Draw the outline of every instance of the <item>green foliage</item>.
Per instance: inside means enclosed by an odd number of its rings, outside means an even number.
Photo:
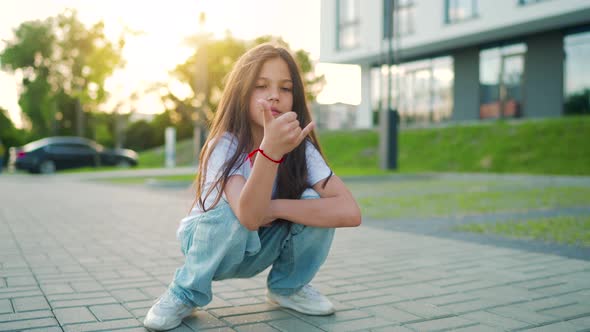
[[[155,142],[156,134],[154,128],[148,122],[144,120],[140,120],[131,124],[127,129],[127,142],[126,146],[131,149],[138,150],[144,150],[150,147],[155,146]]]
[[[57,16],[48,18],[42,21],[29,21],[23,23],[15,29],[13,39],[6,42],[6,46],[0,55],[2,69],[13,72],[19,69],[23,74],[23,91],[19,97],[19,105],[31,124],[32,139],[51,135],[81,133],[89,124],[87,119],[83,120],[81,128],[76,128],[77,102],[81,103],[84,112],[97,111],[99,105],[106,100],[107,95],[104,89],[104,83],[114,70],[124,65],[121,53],[124,45],[124,37],[120,38],[116,44],[107,39],[104,33],[104,24],[99,22],[88,28],[80,21],[75,11],[67,10]]]
[[[193,118],[194,111],[199,109],[199,121],[205,127],[208,120],[217,107],[225,84],[225,78],[232,68],[237,59],[249,49],[259,44],[273,42],[288,48],[290,47],[283,39],[270,36],[262,36],[250,41],[239,40],[227,33],[224,39],[218,40],[209,39],[208,36],[194,36],[187,41],[195,48],[195,52],[182,64],[178,65],[171,73],[175,78],[191,87],[192,95],[185,98],[179,98],[170,90],[163,99],[174,106],[168,110],[174,113],[173,120],[174,124],[187,122],[190,124],[196,122]],[[307,100],[313,101],[322,88],[325,82],[324,76],[315,76],[313,69],[313,64],[309,57],[309,53],[299,49],[294,54],[296,60],[301,68],[307,91]],[[206,73],[200,73],[198,69],[206,69]],[[202,58],[206,58],[206,62],[203,66]],[[205,87],[205,91],[201,90]]]
[[[192,138],[194,130],[195,118],[197,112],[200,125],[205,128],[212,114],[210,110],[215,110],[218,104],[225,85],[225,78],[232,68],[237,59],[249,49],[261,43],[272,42],[289,47],[284,40],[270,36],[262,36],[251,41],[237,39],[228,34],[223,39],[214,40],[202,35],[192,37],[187,40],[188,44],[195,48],[195,52],[183,63],[177,66],[171,73],[173,77],[190,86],[193,93],[185,98],[178,97],[167,87],[162,85],[161,87],[168,90],[163,99],[168,108],[165,112],[157,115],[150,124],[153,128],[149,131],[144,123],[127,128],[127,145],[131,148],[145,149],[163,145],[165,129],[171,126],[175,127],[177,141]],[[313,65],[308,53],[299,49],[294,55],[300,66],[308,89],[307,97],[311,102],[320,91],[324,83],[324,76],[317,77],[313,72]],[[147,165],[154,159],[154,166],[161,166],[163,162],[163,154],[160,161],[158,157],[148,158]],[[136,132],[151,132],[154,137],[147,140]],[[190,159],[181,157],[182,162],[193,163]],[[191,149],[187,155],[193,158],[194,153]],[[206,70],[204,73],[198,72],[199,68]],[[199,62],[206,58],[206,64]],[[205,92],[200,90],[205,86]],[[206,80],[206,84],[202,83]]]
[[[26,140],[26,133],[24,130],[20,130],[15,127],[11,120],[8,116],[8,111],[0,107],[0,140],[4,146],[4,150],[2,153],[6,159],[8,152],[8,148],[14,146],[19,146],[24,144]]]
[[[585,89],[578,93],[568,96],[565,102],[564,109],[564,113],[567,115],[575,115],[590,114],[590,89]]]

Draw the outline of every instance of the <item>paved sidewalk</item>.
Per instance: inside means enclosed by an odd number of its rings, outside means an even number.
[[[264,303],[265,273],[255,278],[216,282],[214,287],[215,300],[203,310],[198,310],[175,331],[419,331],[490,331],[513,330],[560,331],[590,331],[590,262],[548,255],[362,226],[356,229],[338,229],[329,259],[313,282],[338,305],[338,313],[328,317],[309,317]],[[141,325],[142,319],[156,297],[161,294],[182,262],[182,256],[174,234],[177,224],[192,203],[189,191],[156,191],[143,188],[79,182],[72,176],[0,176],[0,331],[146,331]]]

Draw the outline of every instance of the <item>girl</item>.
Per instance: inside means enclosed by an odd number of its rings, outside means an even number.
[[[265,44],[251,49],[238,60],[229,76],[207,141],[201,154],[197,180],[197,199],[191,213],[181,221],[177,234],[186,262],[177,270],[170,286],[147,313],[144,326],[156,330],[167,330],[178,326],[184,318],[190,315],[194,307],[207,305],[212,300],[211,285],[213,280],[251,277],[272,266],[267,281],[267,301],[310,315],[327,315],[335,312],[332,303],[309,284],[328,255],[335,228],[357,226],[361,223],[360,210],[352,195],[339,178],[333,175],[322,155],[306,103],[304,88],[299,70],[292,56],[283,48]]]

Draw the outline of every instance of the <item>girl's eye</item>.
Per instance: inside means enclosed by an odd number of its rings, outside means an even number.
[[[256,88],[258,89],[262,89],[266,88],[266,85],[257,85]]]
[[[282,89],[282,90],[287,92],[291,92],[293,90],[290,88],[285,87],[280,89]]]

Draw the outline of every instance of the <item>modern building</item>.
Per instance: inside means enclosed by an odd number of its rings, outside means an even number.
[[[457,121],[497,118],[528,117],[550,117],[563,115],[565,99],[590,88],[590,0],[321,0],[321,45],[320,62],[359,64],[362,70],[362,100],[356,119],[357,127],[373,127],[373,113],[390,107],[398,110],[402,123]]]

